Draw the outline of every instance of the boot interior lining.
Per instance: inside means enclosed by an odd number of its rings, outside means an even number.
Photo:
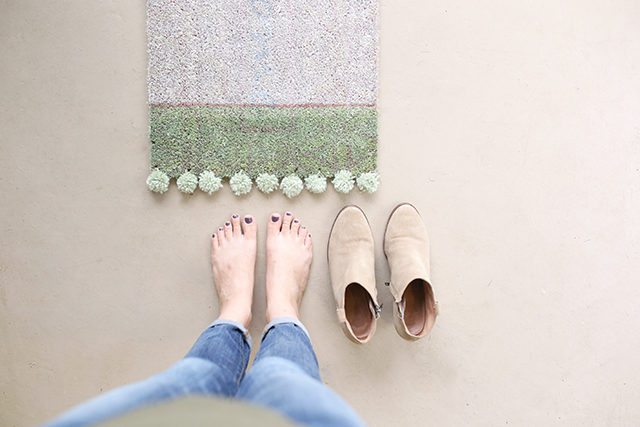
[[[345,314],[348,321],[355,336],[359,339],[366,339],[371,331],[373,325],[374,317],[370,307],[371,297],[367,290],[357,283],[350,283],[345,290]]]
[[[414,279],[405,290],[403,295],[403,299],[405,303],[404,310],[404,321],[409,332],[413,335],[419,335],[430,330],[434,323],[436,314],[434,294],[430,285],[425,281],[421,279]]]

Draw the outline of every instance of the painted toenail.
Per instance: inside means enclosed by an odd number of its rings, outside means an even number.
[[[299,220],[296,219],[292,222],[296,223],[299,223]]]
[[[277,215],[273,215],[271,218],[272,222],[277,222],[279,220],[279,216]]]
[[[230,226],[230,223],[229,222],[225,222],[225,226]]]
[[[253,219],[252,217],[245,217],[244,219],[245,223],[250,224],[252,223]]]
[[[234,219],[239,217],[237,216],[239,215],[235,214],[231,216],[233,217],[231,218],[235,218]]]
[[[215,238],[216,236],[215,232],[213,235],[212,233],[212,238]]]
[[[219,227],[218,230],[221,231],[224,229],[221,227]]]
[[[286,212],[285,215],[287,216],[291,216],[292,215],[291,212]]]

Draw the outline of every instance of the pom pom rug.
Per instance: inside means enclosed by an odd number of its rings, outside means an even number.
[[[357,188],[365,192],[375,191],[378,185],[377,160],[377,0],[345,0],[250,1],[147,0],[147,21],[149,64],[148,81],[150,117],[150,174],[147,184],[150,190],[160,193],[167,191],[170,179],[175,179],[180,191],[191,193],[197,189],[212,194],[222,187],[224,179],[236,195],[245,195],[255,186],[264,193],[280,190],[288,197],[296,197],[303,189],[315,193],[325,192],[328,180],[341,193]]]

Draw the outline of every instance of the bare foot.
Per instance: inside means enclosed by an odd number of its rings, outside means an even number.
[[[242,224],[239,215],[233,215],[229,222],[228,221],[213,234],[211,240],[211,257],[214,282],[219,298],[219,319],[230,320],[240,323],[247,327],[251,320],[251,308],[254,283],[254,275],[256,255],[256,233],[257,227],[253,216],[249,215],[244,216]]]
[[[267,322],[279,317],[298,317],[298,309],[305,289],[307,285],[312,257],[312,248],[311,237],[306,227],[301,225],[300,221],[294,218],[290,212],[286,212],[284,216],[274,213],[269,220],[267,233],[266,270]]]

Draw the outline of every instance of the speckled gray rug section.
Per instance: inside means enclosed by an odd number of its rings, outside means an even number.
[[[264,183],[266,173],[270,182],[288,177],[288,182],[320,177],[324,179],[351,176],[355,184],[362,173],[376,185],[365,185],[363,191],[374,191],[377,186],[376,156],[377,148],[377,0],[148,0],[149,91],[151,138],[151,168],[154,175],[152,190],[162,192],[166,186],[155,184],[188,174],[182,182],[196,182],[191,178],[206,172],[208,177],[232,178],[236,175],[257,182],[259,176]],[[307,156],[299,166],[301,156]]]
[[[148,0],[149,72],[149,99],[152,104],[169,103],[236,104],[353,104],[373,105],[376,99],[377,4],[374,0]]]

